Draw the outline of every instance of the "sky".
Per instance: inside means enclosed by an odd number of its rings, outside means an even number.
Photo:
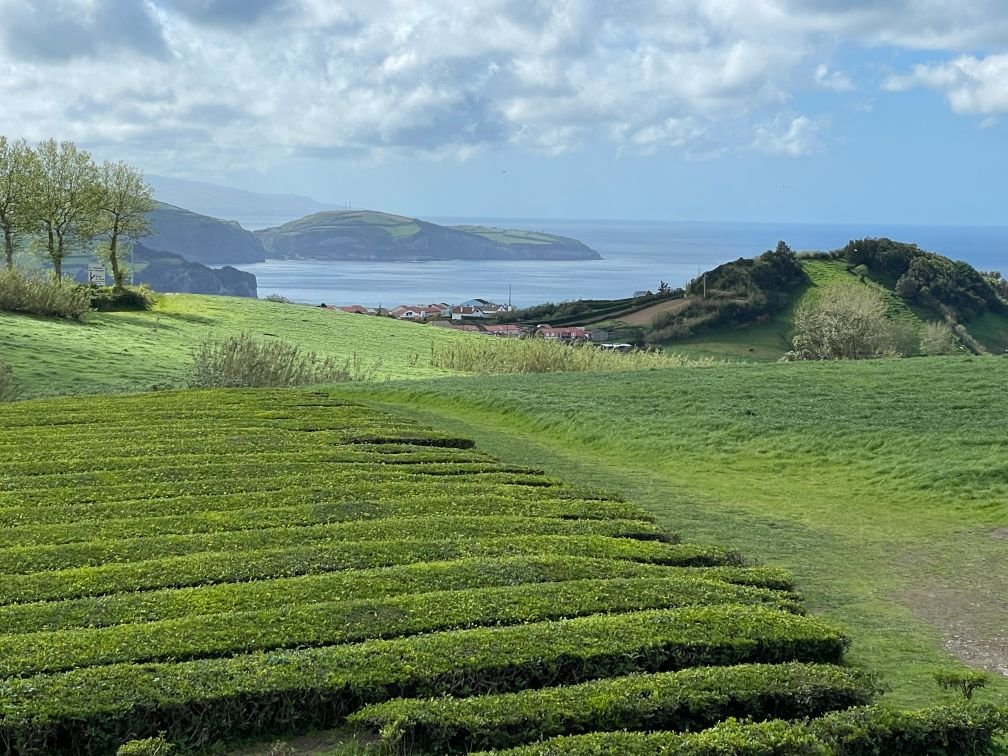
[[[366,0],[0,0],[0,133],[10,138],[73,140],[99,159],[125,160],[149,173],[218,183],[259,192],[304,194],[328,202],[425,217],[552,218],[1007,225],[1003,193],[1008,164],[1008,2],[995,0]]]

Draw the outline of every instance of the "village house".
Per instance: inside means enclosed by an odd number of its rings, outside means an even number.
[[[581,327],[570,326],[566,327],[553,327],[547,324],[542,324],[537,326],[536,333],[545,339],[567,342],[579,342],[591,340],[591,332]]]
[[[487,325],[483,327],[484,332],[491,335],[503,338],[520,338],[528,333],[528,328],[513,324],[501,324],[499,325]]]
[[[451,311],[446,304],[430,304],[428,305],[401,305],[390,310],[390,315],[398,319],[415,320],[424,320],[443,317],[446,310]]]

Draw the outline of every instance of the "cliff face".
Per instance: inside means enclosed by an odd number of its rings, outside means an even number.
[[[391,261],[396,260],[470,260],[492,259],[515,260],[581,260],[602,259],[598,253],[577,240],[549,234],[469,226],[447,227],[419,220],[371,212],[352,211],[318,213],[284,225],[255,232],[270,257],[292,259],[355,260]]]
[[[135,275],[135,283],[145,283],[156,291],[237,296],[257,298],[257,282],[254,274],[241,271],[233,267],[212,268],[197,262],[185,260],[179,255],[150,249],[137,242],[134,251],[136,261],[146,263]]]
[[[141,239],[141,243],[149,249],[171,252],[182,256],[188,260],[204,263],[223,263],[244,264],[262,262],[266,259],[266,253],[260,241],[251,232],[244,229],[237,223],[218,219],[162,203],[158,203],[150,218],[153,233]]]

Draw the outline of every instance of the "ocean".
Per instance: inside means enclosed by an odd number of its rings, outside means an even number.
[[[1008,227],[930,226],[829,224],[612,221],[479,218],[431,218],[433,222],[449,225],[466,223],[549,232],[578,239],[602,254],[601,261],[537,261],[333,262],[269,260],[265,263],[237,266],[257,275],[259,297],[278,294],[302,303],[393,307],[400,304],[455,303],[478,297],[522,307],[540,303],[630,297],[635,291],[656,289],[662,280],[679,287],[716,265],[742,257],[753,257],[785,240],[795,251],[836,249],[857,238],[884,236],[967,262],[982,270],[1000,270],[1008,274]],[[243,223],[248,229],[276,224],[271,221]]]

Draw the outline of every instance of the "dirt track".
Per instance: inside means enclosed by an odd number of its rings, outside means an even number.
[[[615,319],[630,325],[641,326],[648,325],[656,314],[668,311],[675,312],[679,312],[686,308],[692,300],[691,298],[683,298],[663,301],[642,310]]]

